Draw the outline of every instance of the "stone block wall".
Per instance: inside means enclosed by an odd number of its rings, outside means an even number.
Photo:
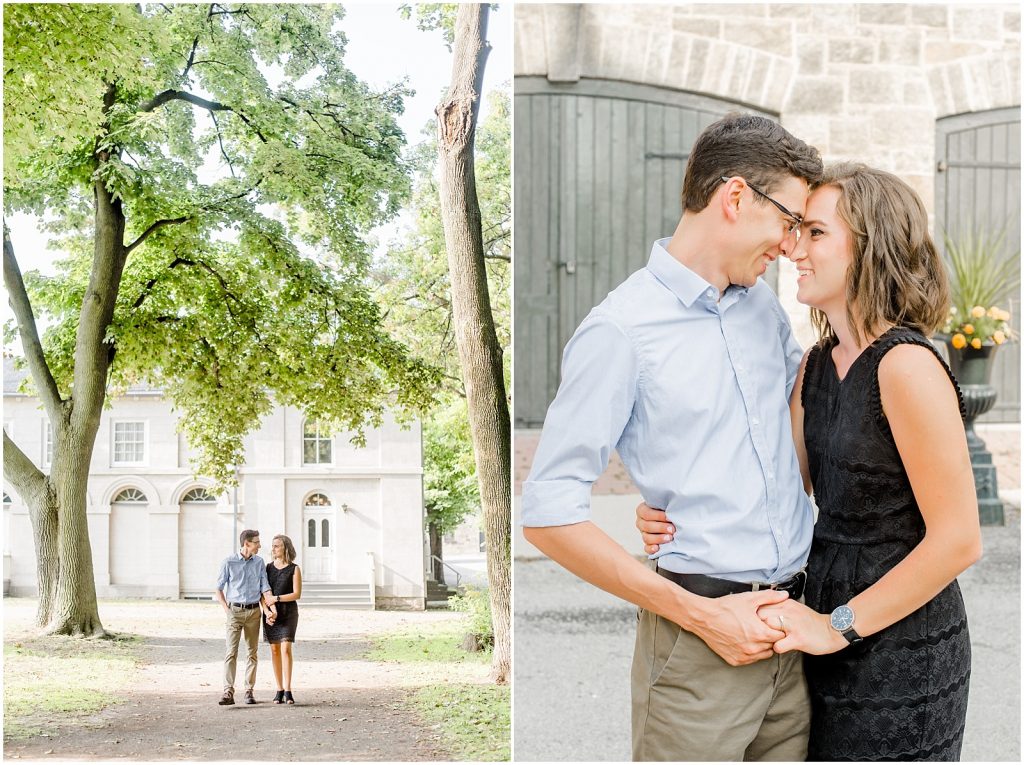
[[[594,78],[642,83],[708,95],[776,113],[785,128],[818,148],[826,162],[856,159],[900,175],[918,192],[929,211],[934,211],[935,120],[949,115],[1020,105],[1020,4],[680,4],[676,5],[570,4],[516,4],[514,73],[518,76],[544,76],[558,83]],[[795,300],[795,276],[791,262],[780,263],[780,296],[794,318],[798,335],[806,345],[812,332]]]

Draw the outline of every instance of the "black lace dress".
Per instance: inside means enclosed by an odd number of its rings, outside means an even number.
[[[276,602],[277,617],[273,625],[268,625],[265,618],[263,622],[264,639],[268,643],[294,642],[298,620],[298,603],[293,601]],[[296,567],[294,562],[281,569],[276,568],[272,561],[267,566],[267,574],[272,593],[276,595],[285,595],[293,593],[293,578]]]
[[[881,357],[897,344],[911,343],[935,350],[923,335],[905,328],[892,328],[858,357],[840,382],[831,355],[834,342],[822,342],[809,354],[801,396],[804,408],[804,433],[816,501],[819,509],[808,566],[806,605],[827,614],[870,586],[901,561],[924,536],[925,526],[881,406],[877,373]],[[971,654],[966,615],[958,584],[954,581],[926,604],[897,623],[831,655],[804,657],[812,707],[808,760],[913,761],[947,761],[959,759],[967,709]],[[957,392],[963,417],[963,401],[958,387]]]

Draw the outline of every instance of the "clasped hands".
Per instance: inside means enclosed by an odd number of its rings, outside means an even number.
[[[704,615],[690,629],[728,663],[737,666],[751,663],[794,650],[817,655],[835,652],[848,645],[844,637],[831,628],[828,615],[819,613],[792,599],[784,591],[763,590],[756,592],[735,594],[709,600]],[[646,553],[653,554],[660,550],[660,544],[671,540],[675,530],[664,512],[641,503],[636,510],[636,526],[641,533]]]

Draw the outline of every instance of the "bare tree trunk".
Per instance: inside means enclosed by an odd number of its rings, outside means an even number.
[[[94,254],[89,282],[80,311],[75,347],[72,396],[62,398],[44,355],[30,301],[6,226],[4,230],[4,276],[29,369],[53,429],[54,458],[50,477],[45,476],[4,433],[4,473],[30,508],[37,559],[39,598],[37,624],[49,633],[90,636],[106,635],[99,618],[87,519],[87,488],[90,465],[106,394],[107,374],[115,349],[106,341],[128,252],[124,244],[125,216],[120,202],[98,178],[94,182]],[[111,82],[104,95],[104,113],[109,113],[115,102],[116,86]],[[97,169],[111,159],[112,154],[97,143],[95,159]]]
[[[58,546],[58,514],[56,497],[48,480],[10,439],[4,431],[4,476],[17,490],[19,496],[29,508],[29,516],[33,531],[38,591],[36,626],[45,627],[49,622],[54,604],[59,563]]]
[[[470,424],[483,509],[490,600],[495,640],[492,675],[496,683],[509,682],[511,669],[511,559],[510,552],[511,512],[510,445],[511,429],[503,376],[502,355],[491,314],[474,169],[474,141],[485,63],[489,48],[485,40],[488,5],[461,4],[457,14],[451,87],[445,100],[435,109],[438,123],[441,213],[444,227],[457,344],[468,403]]]
[[[431,568],[434,580],[441,584],[445,584],[443,559],[443,536],[439,526],[436,522],[432,521],[428,523],[428,531],[429,545],[431,556]]]

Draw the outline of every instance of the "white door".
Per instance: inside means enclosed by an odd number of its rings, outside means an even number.
[[[333,509],[307,506],[304,513],[304,522],[303,537],[304,543],[302,571],[304,579],[311,582],[330,582],[334,580],[335,530]]]
[[[179,525],[179,557],[180,591],[182,597],[213,597],[220,565],[237,547],[237,542],[232,545],[232,517],[218,514],[216,500],[204,494],[189,492],[180,504]]]

